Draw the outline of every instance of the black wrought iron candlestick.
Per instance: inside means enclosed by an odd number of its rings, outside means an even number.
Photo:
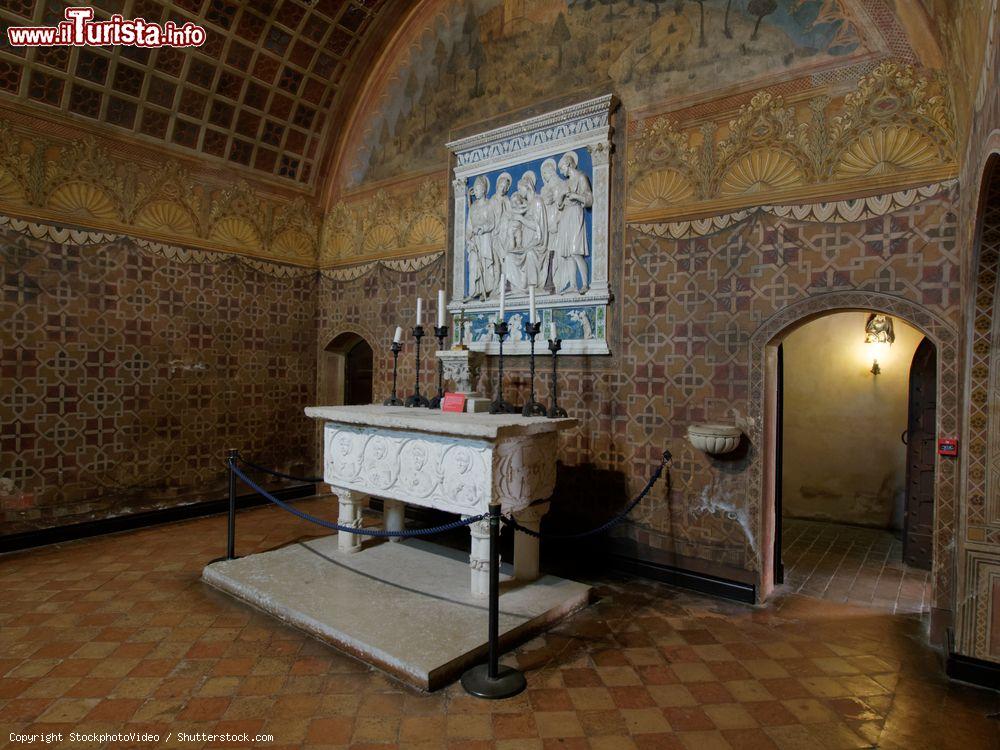
[[[440,408],[444,397],[443,384],[443,359],[438,356],[438,384],[437,395],[429,401],[429,408]],[[449,330],[448,326],[434,326],[435,337],[438,339],[438,349],[443,351],[445,339],[448,335]]]
[[[561,347],[561,339],[557,338],[548,342],[550,350],[552,354],[552,383],[551,390],[552,394],[551,403],[546,414],[550,418],[564,418],[568,416],[567,412],[558,406],[557,399],[558,395],[557,372],[557,354]]]
[[[416,325],[412,330],[412,334],[416,341],[415,354],[415,380],[414,393],[406,399],[404,406],[409,407],[425,407],[429,406],[429,400],[420,393],[420,357],[421,339],[425,334],[422,325]]]
[[[399,342],[393,341],[391,345],[391,349],[394,358],[393,367],[393,377],[392,396],[383,402],[386,406],[398,406],[403,405],[403,401],[397,397],[397,385],[398,363],[398,359],[402,346]]]
[[[504,356],[503,352],[504,340],[509,332],[509,327],[506,321],[501,320],[494,323],[494,331],[499,339],[498,379],[496,389],[496,396],[493,402],[490,404],[489,413],[493,414],[506,413],[514,413],[515,409],[511,404],[503,399],[503,366]]]
[[[525,329],[530,338],[530,398],[524,405],[522,411],[522,416],[528,417],[533,416],[545,416],[547,413],[546,407],[535,400],[535,339],[541,329],[541,322],[526,323]]]

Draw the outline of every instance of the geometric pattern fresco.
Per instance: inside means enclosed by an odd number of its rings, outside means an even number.
[[[4,35],[0,47],[0,95],[37,111],[58,112],[149,142],[169,144],[198,157],[309,185],[313,183],[327,134],[333,131],[327,115],[341,88],[351,59],[371,26],[382,0],[285,0],[281,3],[238,3],[227,0],[180,0],[172,4],[151,0],[106,0],[96,3],[95,20],[106,20],[112,13],[153,22],[195,23],[206,29],[206,43],[196,48],[84,47],[13,48]],[[0,4],[0,26],[54,25],[63,20],[64,3],[8,0]]]
[[[0,511],[5,533],[133,512],[146,508],[223,496],[223,450],[234,446],[270,465],[311,467],[313,454],[311,424],[301,410],[314,399],[315,274],[285,279],[245,265],[228,255],[182,261],[147,252],[128,238],[85,246],[33,238],[5,228],[0,236],[0,391]]]
[[[667,484],[657,486],[633,514],[619,542],[648,557],[679,556],[711,562],[715,570],[736,577],[758,569],[759,492],[750,488],[760,469],[759,445],[754,438],[736,458],[714,459],[694,450],[684,437],[688,423],[731,420],[748,432],[762,381],[753,366],[755,333],[801,306],[815,312],[843,305],[886,309],[921,326],[938,343],[945,393],[938,418],[950,426],[956,417],[954,329],[959,315],[955,208],[956,186],[951,183],[925,199],[855,222],[804,221],[759,212],[714,235],[676,240],[627,228],[621,286],[609,325],[620,330],[620,343],[610,358],[565,358],[560,366],[560,402],[583,426],[561,438],[560,462],[573,469],[560,476],[560,491],[581,488],[572,503],[573,514],[606,518],[609,509],[640,490],[664,447],[675,455]],[[320,281],[320,347],[348,329],[366,337],[375,349],[377,399],[387,397],[391,382],[390,334],[396,324],[409,328],[415,296],[431,299],[444,278],[443,263],[410,274],[379,267],[352,281]],[[514,357],[505,363],[505,395],[520,401],[527,387],[526,362]],[[412,342],[404,337],[406,348],[400,358],[400,395],[412,387]],[[942,491],[938,544],[952,532],[952,512]],[[548,401],[548,358],[540,359],[537,397]],[[425,342],[421,383],[434,382],[433,362]],[[954,480],[946,469],[938,477],[945,487]],[[556,504],[552,514],[566,511]]]

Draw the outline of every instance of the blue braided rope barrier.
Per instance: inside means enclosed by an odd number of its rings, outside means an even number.
[[[291,481],[295,481],[307,483],[321,483],[324,481],[322,477],[298,477],[267,468],[254,463],[239,454],[238,460],[253,469],[275,477],[286,479]]]
[[[489,514],[482,514],[441,525],[424,529],[414,530],[390,531],[382,529],[376,529],[356,528],[352,526],[345,526],[318,518],[296,508],[270,494],[251,479],[232,462],[229,467],[239,479],[250,488],[271,502],[294,515],[323,527],[340,532],[380,538],[404,538],[430,535],[459,528],[486,519]]]
[[[650,477],[642,491],[627,507],[603,524],[593,529],[581,532],[568,534],[560,534],[542,533],[525,527],[517,522],[513,517],[503,516],[502,520],[504,524],[531,537],[542,539],[578,539],[599,534],[622,522],[629,514],[648,494],[659,479],[667,465],[672,460],[672,454],[666,450],[662,453],[662,460]]]

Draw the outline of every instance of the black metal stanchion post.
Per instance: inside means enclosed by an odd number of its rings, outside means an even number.
[[[239,454],[238,450],[232,449],[227,451],[228,481],[228,515],[227,538],[227,551],[226,560],[232,560],[236,558],[235,551],[236,494],[236,476],[235,469]]]
[[[398,358],[402,347],[401,343],[394,341],[391,345],[391,350],[393,354],[393,379],[392,394],[389,399],[385,400],[383,405],[395,406],[399,406],[403,405],[402,400],[398,398],[397,393]]]
[[[498,377],[495,400],[490,404],[489,411],[490,414],[512,413],[515,411],[512,405],[504,400],[503,395],[504,340],[509,332],[509,326],[507,322],[501,319],[494,323],[494,330],[499,340]]]
[[[444,397],[443,384],[443,360],[438,356],[438,382],[437,395],[429,401],[429,408],[440,408]],[[447,337],[449,331],[448,326],[434,326],[435,337],[438,339],[438,349],[443,351],[445,338]]]
[[[499,578],[500,558],[499,549],[500,515],[500,504],[490,504],[489,509],[489,525],[490,529],[489,544],[489,610],[488,659],[486,664],[477,665],[464,673],[461,679],[462,686],[470,695],[488,699],[504,699],[518,694],[526,688],[526,679],[523,673],[515,668],[499,664]]]
[[[528,401],[524,405],[522,412],[522,416],[528,417],[533,416],[545,416],[547,412],[546,408],[540,403],[536,401],[535,394],[535,341],[537,336],[541,329],[541,322],[527,323],[525,329],[530,338],[530,396]]]
[[[568,416],[567,412],[558,406],[557,355],[561,348],[561,338],[556,338],[555,340],[549,339],[549,348],[552,354],[552,373],[551,396],[551,403],[546,415],[550,418],[564,418]]]
[[[425,333],[422,325],[416,325],[412,330],[412,334],[416,341],[415,354],[415,380],[414,393],[406,399],[404,406],[409,407],[425,407],[429,406],[429,400],[420,393],[420,356],[421,340]]]

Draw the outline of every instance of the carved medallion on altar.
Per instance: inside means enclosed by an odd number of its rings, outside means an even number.
[[[465,326],[453,326],[457,343],[463,339],[473,350],[494,354],[500,349],[492,325],[500,313],[502,291],[505,298],[504,317],[510,329],[505,354],[528,354],[529,289],[534,288],[542,331],[548,334],[554,322],[565,354],[608,354],[607,333],[611,137],[610,117],[616,100],[610,94],[447,144],[456,157],[452,186],[454,203],[452,298],[447,308],[454,317],[464,313]]]

